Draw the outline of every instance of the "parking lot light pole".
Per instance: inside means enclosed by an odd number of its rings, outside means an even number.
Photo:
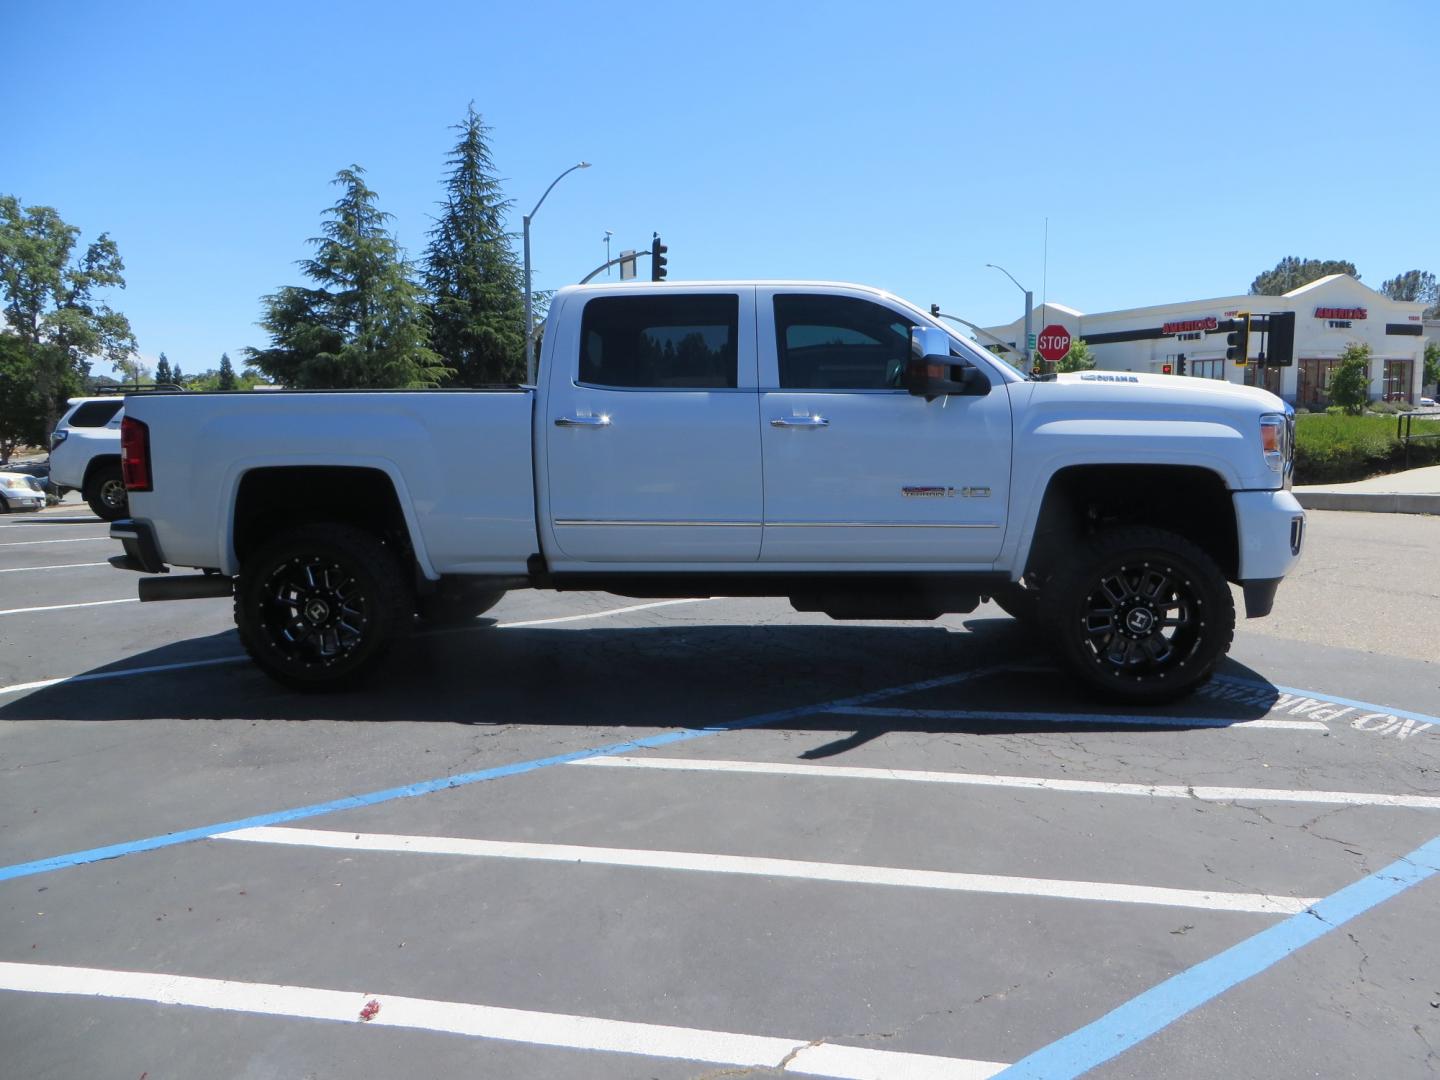
[[[1005,274],[1022,292],[1025,298],[1024,329],[1024,345],[1025,369],[1027,373],[1032,363],[1032,323],[1033,293],[1022,286],[1007,270],[996,264],[984,264],[989,268],[994,268]]]
[[[535,375],[534,360],[530,338],[533,328],[533,299],[531,277],[530,242],[530,229],[531,221],[550,192],[564,177],[575,170],[589,168],[591,163],[582,161],[562,172],[550,184],[535,205],[531,212],[523,217],[523,244],[524,300],[524,337],[526,356],[526,383],[533,383]]]

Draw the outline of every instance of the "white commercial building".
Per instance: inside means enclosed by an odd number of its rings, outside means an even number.
[[[1328,384],[1341,352],[1353,341],[1371,347],[1370,398],[1416,403],[1420,394],[1427,327],[1423,320],[1424,303],[1394,301],[1346,274],[1328,276],[1280,296],[1243,295],[1089,314],[1058,304],[1037,305],[1032,316],[1034,334],[1056,323],[1089,345],[1101,370],[1181,374],[1255,385],[1261,379],[1256,361],[1264,342],[1259,332],[1250,334],[1250,365],[1226,364],[1226,325],[1240,313],[1249,312],[1253,318],[1280,312],[1295,312],[1294,364],[1284,368],[1266,367],[1265,386],[1299,407],[1315,409],[1329,405]],[[1024,332],[1023,318],[1011,324],[987,328],[987,332],[1017,347]]]

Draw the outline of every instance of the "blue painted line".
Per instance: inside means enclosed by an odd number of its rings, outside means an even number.
[[[1389,706],[1347,698],[1310,690],[1278,685],[1258,680],[1243,679],[1238,677],[1216,675],[1214,681],[1227,684],[1276,691],[1283,694],[1314,699],[1352,707],[1373,713],[1381,713],[1426,723],[1440,725],[1440,717],[1396,708]]]
[[[1436,837],[1399,860],[1315,903],[1310,908],[1161,983],[1086,1026],[1028,1056],[998,1074],[996,1080],[1070,1080],[1098,1067],[1233,987],[1261,973],[1299,949],[1440,872],[1440,837]]]
[[[295,821],[523,774],[592,757],[622,754],[638,749],[654,748],[715,734],[783,722],[823,712],[836,706],[856,705],[969,680],[1001,669],[983,668],[896,687],[882,689],[842,700],[781,710],[699,728],[687,728],[638,739],[436,779],[335,800],[57,856],[0,868],[0,882],[206,839],[223,832]]]

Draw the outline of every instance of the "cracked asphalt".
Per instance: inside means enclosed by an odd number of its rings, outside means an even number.
[[[0,880],[0,963],[225,979],[236,1005],[224,1009],[0,988],[0,1074],[19,1078],[370,1077],[718,1078],[791,1075],[980,1076],[973,1063],[1012,1064],[1288,918],[1269,910],[1221,908],[1204,897],[1327,898],[1440,836],[1440,724],[1440,665],[1433,629],[1440,584],[1440,518],[1312,513],[1303,571],[1282,587],[1273,618],[1241,624],[1231,659],[1209,691],[1164,710],[1114,710],[1080,697],[1018,625],[990,606],[936,623],[830,623],[774,601],[716,599],[605,615],[644,603],[596,594],[514,593],[471,629],[410,637],[363,693],[298,698],[242,663],[223,601],[67,607],[134,596],[134,578],[99,564],[114,550],[102,527],[67,505],[34,518],[0,518],[0,588],[0,868],[715,724],[729,730],[624,752],[607,767],[561,764],[287,822],[311,835],[446,838],[516,844],[505,857],[353,849],[209,838]],[[1420,1077],[1440,1074],[1440,881],[1430,877],[1218,994],[1086,1074],[1101,1077]],[[404,998],[787,1040],[765,1063],[693,1059],[384,1025]],[[374,1024],[256,1014],[262,985],[348,990],[381,1004]],[[668,869],[546,854],[553,847],[773,862]],[[850,879],[876,866],[932,875],[896,885]],[[1404,805],[1324,802],[1336,793],[1430,797]],[[1102,899],[1045,894],[1052,884],[1107,890]],[[1143,888],[1174,889],[1175,900],[1136,899]]]

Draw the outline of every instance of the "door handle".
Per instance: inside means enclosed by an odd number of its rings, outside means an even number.
[[[556,426],[567,427],[601,427],[610,426],[611,420],[608,415],[581,415],[577,416],[561,416],[556,418],[554,422]]]
[[[830,422],[828,418],[816,415],[804,416],[776,417],[769,422],[775,427],[816,428],[829,426]]]

